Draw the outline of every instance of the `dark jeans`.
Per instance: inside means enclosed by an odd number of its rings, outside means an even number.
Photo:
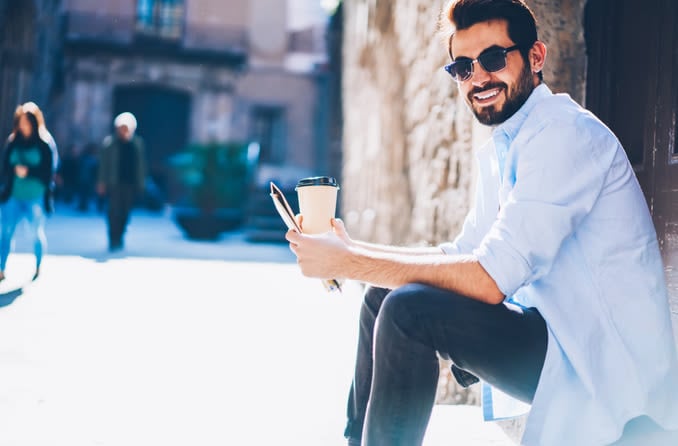
[[[109,248],[121,248],[124,234],[129,221],[129,217],[135,201],[136,195],[136,188],[131,185],[120,185],[112,187],[108,190],[108,210],[107,214],[108,226]]]
[[[547,332],[545,322],[535,308],[528,309],[506,303],[491,305],[445,290],[421,284],[410,284],[394,290],[367,288],[361,310],[356,366],[347,408],[348,424],[345,433],[350,445],[376,446],[416,446],[422,443],[434,403],[439,374],[439,356],[451,360],[462,371],[467,371],[522,401],[531,402],[540,376],[547,348]]]

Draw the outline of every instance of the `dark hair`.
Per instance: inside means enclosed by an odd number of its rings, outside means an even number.
[[[520,51],[527,64],[530,47],[538,40],[536,19],[532,11],[523,0],[450,0],[444,9],[443,16],[456,30],[465,30],[478,23],[494,20],[506,20],[508,24],[508,33],[511,40],[520,46]],[[450,31],[447,39],[449,56],[453,58],[451,46],[453,31]],[[540,81],[543,76],[541,70],[538,74]]]

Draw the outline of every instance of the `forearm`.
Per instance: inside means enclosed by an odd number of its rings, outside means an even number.
[[[438,255],[443,253],[439,247],[432,246],[422,247],[424,246],[414,247],[403,247],[368,243],[368,242],[352,240],[351,243],[355,248],[361,249],[369,252],[390,254],[407,255],[417,256],[424,255]]]
[[[387,248],[383,250],[363,248],[361,243],[352,242],[344,232],[342,222],[336,222],[335,232],[313,235],[305,235],[290,229],[286,234],[286,238],[290,243],[290,248],[297,257],[297,263],[305,276],[320,278],[344,278],[368,283],[387,288],[395,288],[411,283],[423,283],[450,290],[480,301],[495,304],[502,302],[504,297],[494,281],[474,256],[466,255],[445,255],[438,248],[427,248],[428,255],[416,255],[421,249],[414,249],[415,254],[407,254],[397,249]],[[437,249],[439,254],[433,252]],[[366,245],[374,247],[378,245]]]
[[[373,251],[357,248],[351,248],[347,256],[342,262],[342,268],[347,278],[387,288],[395,288],[410,283],[423,283],[441,288],[448,289],[477,300],[494,304],[500,303],[505,298],[494,281],[480,264],[475,257],[470,255],[454,256],[442,254],[425,256],[417,255],[407,255]]]

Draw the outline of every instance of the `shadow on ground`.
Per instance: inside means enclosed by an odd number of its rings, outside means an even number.
[[[4,307],[10,305],[19,297],[23,294],[23,287],[22,287],[8,291],[0,293],[0,307]]]

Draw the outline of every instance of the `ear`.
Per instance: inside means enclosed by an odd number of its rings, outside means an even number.
[[[544,43],[538,40],[533,45],[529,52],[529,60],[531,71],[534,73],[538,73],[543,69],[545,62],[547,51],[546,47]]]

